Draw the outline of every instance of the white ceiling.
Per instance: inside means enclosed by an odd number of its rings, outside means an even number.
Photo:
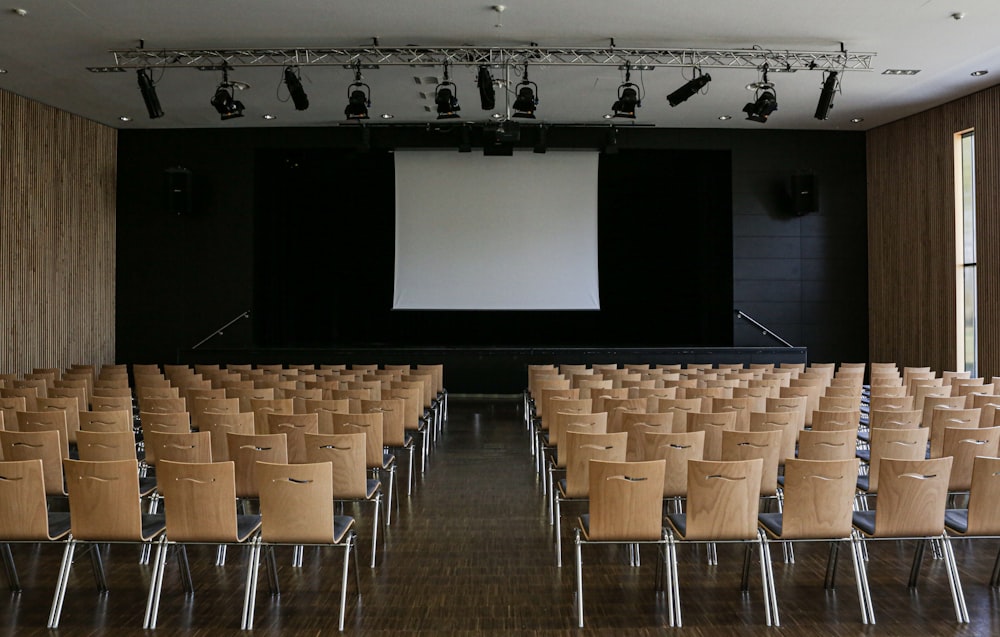
[[[307,111],[295,111],[280,83],[280,67],[237,68],[230,78],[252,85],[237,96],[246,106],[246,117],[222,123],[209,103],[220,73],[185,69],[165,69],[156,87],[165,117],[148,119],[133,73],[92,73],[85,68],[115,64],[108,50],[135,48],[141,38],[149,49],[329,47],[368,46],[376,35],[383,46],[478,46],[607,47],[612,37],[619,48],[720,48],[825,51],[876,52],[873,71],[846,71],[828,121],[813,119],[823,77],[819,71],[771,74],[780,107],[765,125],[745,120],[741,109],[754,95],[744,87],[759,78],[749,69],[709,69],[713,79],[705,92],[672,109],[664,98],[692,75],[689,69],[658,67],[641,75],[646,94],[636,122],[664,127],[845,130],[865,130],[1000,82],[1000,3],[995,0],[700,0],[511,0],[501,15],[484,2],[452,0],[10,0],[0,17],[0,87],[117,128],[162,128],[332,125],[341,122],[352,72],[339,66],[309,66],[301,71],[311,105]],[[538,84],[539,120],[554,123],[601,123],[624,77],[615,66],[531,67],[530,78]],[[363,72],[372,92],[372,116],[391,112],[394,123],[433,121],[418,91],[433,92],[433,88],[414,83],[414,76],[440,76],[440,68],[384,67]],[[480,109],[474,67],[452,67],[465,119],[483,121],[491,114]],[[913,76],[883,76],[882,70],[921,69]],[[991,72],[979,78],[969,75],[980,68]],[[278,116],[273,122],[261,119],[266,112]]]

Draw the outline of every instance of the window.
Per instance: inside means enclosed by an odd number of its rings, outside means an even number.
[[[956,135],[956,213],[957,297],[958,369],[969,371],[973,377],[977,376],[977,301],[975,183],[975,154],[974,131],[968,130]]]

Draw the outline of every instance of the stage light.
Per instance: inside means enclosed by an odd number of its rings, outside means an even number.
[[[488,66],[484,65],[480,65],[478,70],[477,81],[481,102],[481,108],[484,110],[492,110],[495,106],[495,98],[494,79],[490,73]]]
[[[362,77],[360,69],[360,63],[355,63],[355,80],[348,86],[348,104],[345,108],[345,117],[349,120],[361,120],[369,118],[369,109],[371,105],[370,92],[370,87],[365,83],[361,81]]]
[[[461,117],[456,113],[461,109],[457,97],[457,86],[449,80],[448,69],[447,62],[444,65],[444,80],[436,86],[434,93],[437,113],[437,119],[455,119]]]
[[[228,69],[223,67],[223,81],[219,84],[211,101],[212,105],[220,115],[223,121],[236,118],[243,116],[244,104],[240,101],[234,98],[235,83],[230,83],[228,79]]]
[[[826,77],[823,83],[820,96],[814,116],[817,120],[825,120],[829,118],[829,113],[833,106],[833,99],[837,86],[838,71],[832,71]]]
[[[667,96],[667,100],[672,108],[696,94],[712,80],[710,74],[700,74],[700,71],[696,69],[698,75],[676,90]]]
[[[529,80],[528,73],[528,65],[524,64],[524,75],[522,81],[517,84],[516,91],[517,96],[513,105],[513,117],[535,119],[535,111],[539,101],[537,96],[538,92],[537,84]]]
[[[626,63],[626,70],[625,81],[618,87],[617,98],[612,107],[613,117],[621,118],[636,119],[635,110],[641,106],[641,98],[640,87],[630,82],[630,63]]]
[[[747,115],[747,120],[763,123],[767,122],[769,116],[778,109],[774,85],[768,81],[768,65],[765,63],[762,68],[762,81],[750,85],[755,89],[755,101],[748,103],[744,106],[743,110]]]
[[[155,86],[147,69],[138,69],[137,76],[139,88],[150,118],[155,119],[164,116],[156,93]]]
[[[286,67],[283,72],[284,76],[284,80],[296,110],[306,110],[309,106],[309,100],[303,88],[298,72],[298,67]]]

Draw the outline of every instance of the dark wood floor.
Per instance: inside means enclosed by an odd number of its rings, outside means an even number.
[[[575,629],[570,516],[565,525],[565,568],[556,569],[551,529],[534,475],[517,400],[453,399],[448,429],[433,454],[417,493],[403,503],[387,534],[378,568],[371,570],[362,552],[361,580],[362,600],[349,596],[347,634],[498,635],[650,635],[662,633],[667,622],[665,600],[653,591],[654,554],[645,554],[642,568],[629,568],[614,550],[585,551],[586,630]],[[985,585],[1000,543],[957,541],[955,546],[971,617],[968,627],[955,623],[943,562],[927,560],[919,589],[906,589],[912,543],[884,542],[871,545],[869,570],[878,626],[863,627],[847,551],[843,551],[837,592],[825,592],[822,586],[826,547],[798,545],[795,565],[781,563],[780,549],[773,547],[782,627],[766,629],[756,564],[748,598],[737,590],[742,554],[736,547],[719,546],[720,566],[706,567],[703,549],[681,546],[681,591],[685,626],[674,632],[693,636],[772,633],[787,635],[1000,635],[1000,594]],[[0,597],[0,629],[7,634],[113,635],[140,633],[150,569],[137,565],[133,547],[114,545],[106,559],[112,593],[101,597],[95,591],[87,558],[77,558],[58,632],[44,629],[62,547],[16,546],[14,554],[22,575],[23,593]],[[157,634],[213,635],[238,633],[243,581],[243,553],[231,549],[228,566],[213,567],[211,549],[190,552],[197,593],[184,597],[174,561],[168,562]],[[255,629],[263,634],[313,635],[335,631],[339,582],[333,562],[339,554],[309,549],[304,569],[290,568],[290,553],[279,555],[281,598],[270,598],[263,580],[258,595]],[[362,550],[368,546],[368,525],[360,523]]]

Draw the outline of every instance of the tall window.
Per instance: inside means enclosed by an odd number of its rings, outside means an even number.
[[[956,249],[958,261],[957,284],[958,352],[958,368],[971,372],[972,377],[977,376],[977,300],[975,186],[975,172],[974,131],[969,130],[956,135]]]

